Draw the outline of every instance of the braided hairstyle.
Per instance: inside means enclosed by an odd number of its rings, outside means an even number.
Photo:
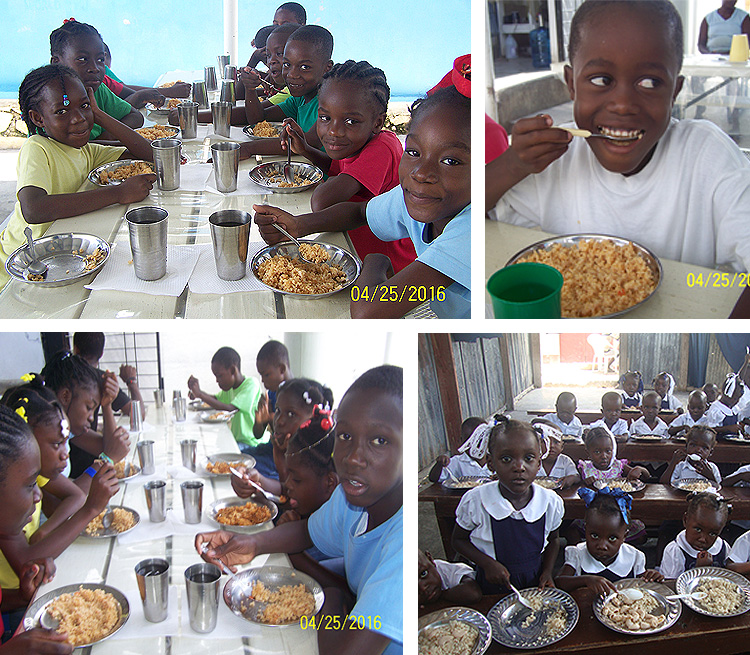
[[[83,84],[77,73],[69,67],[58,64],[51,64],[32,70],[26,75],[19,88],[19,103],[22,117],[27,126],[29,135],[37,134],[47,136],[43,129],[35,124],[30,117],[30,111],[34,110],[38,112],[44,89],[51,81],[56,80],[60,83],[64,95],[66,91],[65,78],[77,80]]]
[[[522,432],[527,432],[533,435],[536,439],[539,446],[540,456],[544,450],[544,446],[542,442],[542,435],[530,424],[526,422],[512,419],[504,415],[496,417],[497,423],[491,431],[488,446],[488,454],[491,455],[494,448],[502,436],[508,433],[519,431]]]
[[[5,405],[0,405],[0,487],[4,486],[6,473],[23,454],[31,442],[36,443],[30,428],[20,415]]]
[[[321,409],[320,405],[315,405],[313,416],[298,429],[289,441],[286,453],[287,459],[294,457],[295,461],[313,470],[320,478],[329,472],[336,471],[332,455],[335,441],[332,437],[334,433],[333,427],[334,425],[329,412]]]
[[[302,402],[312,408],[319,405],[330,409],[333,405],[333,394],[331,390],[318,382],[314,380],[305,378],[295,378],[281,383],[277,392],[277,396],[283,393],[288,393],[293,394]]]
[[[460,121],[466,125],[470,125],[471,121],[471,99],[465,96],[458,91],[455,86],[452,86],[440,89],[431,95],[425,98],[418,98],[409,108],[412,123],[427,109],[437,106],[443,105],[454,109],[459,115]]]
[[[695,515],[698,511],[699,507],[703,506],[721,515],[723,523],[726,524],[732,509],[731,503],[726,499],[714,493],[708,492],[694,492],[688,495],[687,500],[688,505],[686,512],[686,516]]]
[[[56,393],[64,388],[68,388],[74,393],[79,388],[101,390],[101,384],[100,377],[96,370],[81,357],[66,351],[61,351],[54,356],[41,371],[46,385]]]
[[[39,424],[54,421],[59,423],[64,414],[61,406],[54,392],[44,384],[42,376],[34,375],[33,379],[28,383],[9,389],[4,393],[0,402],[18,413],[22,411],[32,429]]]
[[[77,38],[95,36],[104,43],[100,34],[93,26],[70,19],[65,21],[62,26],[53,31],[50,35],[50,52],[52,56],[60,56],[66,48]]]
[[[335,64],[323,77],[322,88],[328,80],[336,80],[351,81],[360,83],[371,93],[379,112],[387,112],[390,95],[390,91],[385,74],[381,69],[373,67],[368,61],[360,61],[348,60],[342,63]]]

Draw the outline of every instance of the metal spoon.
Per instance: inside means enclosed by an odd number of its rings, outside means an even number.
[[[294,237],[282,227],[277,223],[271,224],[275,227],[288,238],[296,244],[298,248],[298,255],[300,260],[304,262],[312,264],[316,264],[316,262],[309,260],[302,255],[301,245],[300,241]]]
[[[283,168],[283,173],[287,183],[294,184],[294,171],[291,165],[291,146],[289,134],[287,132],[286,137],[287,161]]]
[[[596,133],[584,129],[555,126],[557,128],[568,132],[574,136],[578,136],[584,138],[602,138],[613,141],[620,142],[637,140],[630,137],[618,137]]]
[[[233,572],[220,560],[216,560],[219,566],[223,572],[227,574],[230,578],[238,579],[238,576]],[[205,554],[208,550],[208,543],[204,542],[201,547],[201,551]]]
[[[57,631],[60,626],[60,621],[52,616],[46,609],[41,615],[39,621],[41,627],[47,630]]]
[[[34,250],[32,232],[30,228],[26,226],[24,233],[26,237],[29,251],[32,261],[27,265],[27,270],[30,275],[39,276],[46,279],[48,268],[46,264],[38,259],[37,258]]]
[[[264,495],[267,499],[278,502],[278,497],[271,493],[266,491],[259,485],[248,477],[244,476],[241,472],[234,468],[230,466],[230,472],[234,475],[244,480]]]
[[[113,522],[114,516],[113,511],[111,507],[107,507],[106,511],[102,517],[102,525],[104,530],[108,530],[111,526]]]

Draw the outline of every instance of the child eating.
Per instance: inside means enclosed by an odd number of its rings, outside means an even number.
[[[418,572],[419,578],[418,595],[420,607],[441,600],[461,605],[471,604],[479,601],[483,595],[481,589],[475,580],[476,573],[469,565],[459,562],[451,562],[433,558],[429,551],[424,552],[419,548],[418,555]]]
[[[537,431],[541,431],[545,446],[541,464],[537,477],[551,477],[561,480],[562,488],[573,486],[580,483],[581,479],[576,469],[575,463],[570,457],[562,453],[563,445],[562,434],[555,425],[548,423],[543,419],[535,419],[532,424]],[[544,451],[547,451],[545,456]]]
[[[470,417],[463,421],[461,428],[461,434],[464,441],[457,455],[450,457],[446,455],[439,455],[428,477],[433,482],[442,482],[451,478],[450,474],[456,477],[467,476],[489,477],[492,473],[487,466],[486,445],[483,449],[480,443],[491,426],[478,417]]]
[[[261,396],[256,413],[254,428],[254,435],[259,438],[263,435],[266,427],[272,423],[275,410],[277,393],[280,385],[285,381],[293,377],[290,364],[288,350],[284,344],[278,341],[272,340],[267,342],[261,347],[256,356],[256,368],[263,385],[267,390],[266,394]]]
[[[614,478],[625,477],[629,479],[638,479],[649,475],[648,470],[640,466],[629,466],[627,459],[616,459],[616,440],[614,436],[606,427],[598,426],[590,429],[585,436],[584,443],[589,460],[579,460],[578,467],[584,484],[590,487],[598,480],[606,480]]]
[[[658,417],[660,402],[661,400],[656,391],[646,391],[643,395],[640,405],[640,409],[643,415],[633,422],[630,427],[630,436],[643,435],[657,435],[665,439],[668,437],[668,426],[662,419]]]
[[[708,417],[705,415],[708,408],[708,401],[706,393],[700,389],[695,389],[688,395],[687,405],[688,411],[679,415],[669,424],[668,430],[669,436],[677,436],[686,431],[695,425],[708,425]]]
[[[688,430],[686,437],[686,446],[684,451],[680,450],[675,452],[667,468],[659,480],[663,484],[677,485],[682,480],[699,478],[717,483],[721,483],[721,475],[716,464],[707,460],[716,445],[716,432],[708,426],[695,425]]]
[[[583,426],[580,420],[575,414],[577,407],[577,400],[575,395],[570,392],[562,392],[557,396],[555,407],[557,412],[545,414],[542,418],[552,423],[562,431],[563,436],[568,435],[574,436],[580,440],[583,434]]]
[[[618,442],[626,441],[629,434],[628,422],[621,418],[622,404],[622,397],[616,392],[607,392],[603,394],[601,401],[601,409],[603,417],[588,426],[588,430],[598,427],[603,427],[613,434]]]
[[[721,393],[706,412],[706,423],[714,429],[717,435],[727,436],[739,434],[740,418],[736,408],[744,392],[744,384],[738,376],[730,373]]]

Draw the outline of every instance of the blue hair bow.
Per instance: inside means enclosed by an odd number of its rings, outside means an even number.
[[[617,488],[611,489],[606,486],[596,491],[583,487],[578,490],[578,494],[584,502],[587,508],[596,497],[600,495],[605,495],[612,496],[615,500],[620,509],[623,518],[626,524],[629,524],[629,512],[632,506],[632,497],[627,493]]]

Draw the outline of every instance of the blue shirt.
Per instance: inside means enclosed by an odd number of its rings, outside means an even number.
[[[308,523],[308,531],[316,547],[331,557],[343,557],[347,582],[357,599],[350,617],[364,617],[365,625],[368,629],[377,616],[381,627],[372,630],[392,639],[385,651],[387,655],[403,654],[403,508],[384,523],[369,531],[361,532],[363,524],[369,518],[366,509],[349,504],[339,485],[325,504],[310,516]]]
[[[366,211],[368,224],[375,236],[384,241],[392,241],[407,237],[412,240],[417,254],[417,260],[453,279],[454,283],[447,287],[444,301],[432,300],[429,306],[439,318],[470,318],[471,296],[470,290],[471,278],[471,205],[469,204],[450,221],[439,236],[430,242],[424,239],[430,225],[413,220],[408,213],[404,200],[402,188],[399,186],[370,200],[367,205]]]

